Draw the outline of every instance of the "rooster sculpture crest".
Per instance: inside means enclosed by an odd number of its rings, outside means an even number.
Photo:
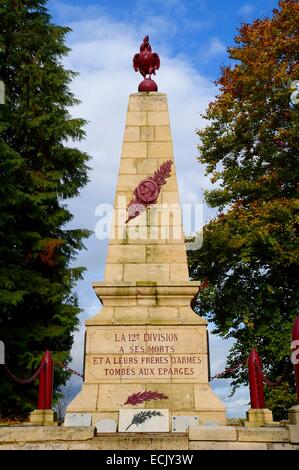
[[[155,75],[155,71],[159,69],[160,65],[160,59],[158,54],[152,51],[151,46],[149,42],[149,37],[147,34],[144,38],[142,43],[140,47],[140,52],[134,55],[133,60],[133,67],[136,72],[140,72],[145,79],[139,84],[138,91],[141,92],[158,91],[157,83],[151,79],[151,75]],[[146,76],[149,75],[149,77]]]

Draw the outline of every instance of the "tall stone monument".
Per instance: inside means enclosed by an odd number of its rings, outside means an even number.
[[[196,416],[200,423],[211,422],[225,424],[225,408],[210,388],[208,379],[207,321],[193,312],[190,303],[199,290],[200,283],[189,280],[170,127],[167,99],[165,94],[156,92],[157,88],[150,75],[161,65],[157,54],[152,54],[147,36],[141,45],[140,53],[134,57],[134,68],[140,70],[144,77],[139,87],[139,93],[130,94],[120,163],[114,209],[104,280],[93,284],[94,289],[103,306],[99,313],[86,321],[86,333],[84,381],[81,391],[68,407],[67,413],[91,413],[94,424],[99,419],[113,419],[118,422],[120,410],[133,408],[140,409],[167,409],[170,417]]]

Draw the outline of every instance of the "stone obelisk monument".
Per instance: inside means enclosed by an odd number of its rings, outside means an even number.
[[[189,280],[170,127],[167,96],[156,91],[157,87],[150,75],[160,66],[159,55],[152,53],[146,36],[134,61],[135,70],[139,69],[145,78],[139,86],[139,93],[130,94],[114,206],[114,216],[109,243],[104,280],[93,284],[94,289],[103,306],[99,313],[86,321],[86,335],[84,381],[81,391],[68,407],[67,413],[92,413],[93,424],[99,419],[113,419],[118,422],[120,410],[127,409],[160,409],[169,410],[169,417],[196,416],[200,423],[211,422],[225,423],[225,408],[212,391],[208,382],[207,322],[192,311],[190,304],[199,289],[200,283]]]

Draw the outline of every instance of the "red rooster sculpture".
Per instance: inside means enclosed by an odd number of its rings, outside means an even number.
[[[160,65],[160,59],[158,54],[152,52],[151,46],[149,42],[149,37],[147,34],[144,38],[142,43],[140,47],[140,53],[134,55],[133,60],[133,67],[136,72],[140,71],[144,79],[139,85],[138,90],[139,92],[146,91],[144,92],[154,91],[158,91],[157,85],[151,78],[151,74],[155,75],[155,71],[159,69]],[[146,76],[149,75],[149,77]]]

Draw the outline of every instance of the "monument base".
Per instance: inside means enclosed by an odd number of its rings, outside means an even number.
[[[256,427],[252,428],[228,426],[198,426],[194,428],[190,428],[188,432],[152,433],[96,433],[93,426],[80,427],[28,426],[18,426],[0,427],[0,450],[74,450],[135,450],[187,450],[191,451],[204,450],[299,450],[299,426],[290,425],[266,427]]]
[[[170,430],[173,416],[197,416],[200,424],[208,423],[213,424],[226,425],[225,409],[222,403],[216,396],[208,384],[167,384],[163,383],[133,384],[89,384],[85,383],[82,387],[81,391],[70,404],[67,409],[67,414],[78,413],[86,413],[91,414],[93,426],[100,419],[112,419],[119,423],[119,409],[133,408],[132,405],[124,405],[124,401],[120,402],[120,397],[128,396],[135,391],[154,391],[158,390],[169,398],[168,399],[159,401],[151,400],[136,406],[136,411],[141,408],[152,409],[168,409],[170,418]]]
[[[67,413],[91,413],[93,425],[99,419],[113,419],[118,423],[120,409],[134,408],[129,398],[141,392],[155,392],[164,396],[160,399],[147,399],[137,404],[135,408],[157,409],[169,409],[170,423],[174,415],[195,416],[201,424],[208,423],[226,424],[225,407],[211,389],[208,380],[207,321],[195,314],[190,306],[190,301],[198,290],[199,282],[189,282],[184,283],[158,284],[148,282],[124,284],[103,282],[94,284],[95,290],[106,306],[92,318],[86,321],[87,332],[86,339],[84,384],[81,391],[68,406]]]

